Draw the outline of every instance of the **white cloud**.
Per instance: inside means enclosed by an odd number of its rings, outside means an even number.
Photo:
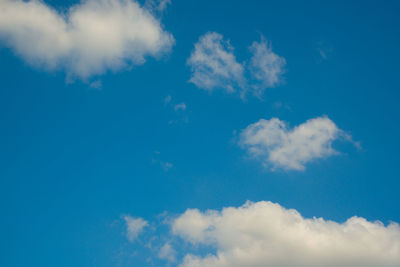
[[[279,84],[282,80],[282,75],[284,72],[284,67],[286,64],[286,60],[282,57],[273,52],[270,44],[263,38],[260,42],[255,42],[250,46],[250,50],[252,54],[249,67],[251,74],[255,81],[252,86],[255,94],[261,96],[266,88],[274,87]]]
[[[173,234],[180,236],[183,240],[197,245],[202,244],[211,249],[215,249],[215,254],[200,255],[186,254],[180,266],[185,267],[258,267],[264,266],[285,267],[362,267],[391,267],[400,266],[400,228],[398,224],[392,223],[386,226],[379,222],[370,222],[360,217],[353,217],[342,223],[316,218],[309,219],[301,216],[296,210],[283,208],[278,204],[267,202],[261,202],[253,203],[249,202],[238,208],[232,207],[226,208],[219,212],[213,210],[204,212],[194,209],[190,209],[175,219],[172,224],[172,230]]]
[[[253,156],[262,160],[264,164],[285,169],[300,170],[305,169],[305,164],[315,159],[326,157],[338,153],[337,151],[332,148],[332,142],[341,137],[346,140],[351,141],[351,137],[338,128],[335,123],[327,117],[319,117],[309,120],[291,129],[288,128],[285,122],[275,118],[269,120],[261,119],[257,122],[250,125],[241,132],[239,144],[244,148]]]
[[[126,230],[126,236],[127,238],[130,242],[134,242],[137,238],[139,235],[139,234],[143,232],[144,228],[148,226],[148,222],[141,218],[134,218],[130,216],[124,216],[123,218],[125,221],[127,229]]]
[[[236,59],[233,48],[227,40],[225,40],[221,34],[214,32],[209,32],[199,38],[199,41],[195,44],[195,48],[187,62],[191,68],[192,74],[190,81],[198,87],[210,91],[218,89],[223,89],[230,93],[238,91],[242,97],[250,90],[255,96],[261,96],[266,88],[274,87],[282,82],[282,77],[286,60],[273,52],[270,44],[262,37],[260,42],[253,42],[249,49],[252,54],[249,63],[239,63]]]
[[[214,32],[209,32],[199,38],[199,41],[195,44],[195,48],[187,62],[187,64],[191,67],[192,75],[190,81],[198,87],[210,91],[217,89],[224,89],[228,92],[233,92],[238,88],[242,88],[245,86],[244,69],[242,65],[236,61],[236,57],[233,53],[233,49],[228,41],[224,40],[221,34]]]
[[[175,111],[184,110],[182,111],[186,110],[186,105],[183,101],[182,103],[176,104],[174,107],[174,109]]]
[[[135,0],[91,0],[83,1],[79,4],[71,7],[65,14],[58,12],[41,1],[35,0],[26,2],[21,0],[0,0],[0,39],[31,65],[37,66],[50,70],[64,69],[70,78],[78,77],[84,80],[94,75],[100,75],[109,70],[116,71],[129,68],[134,65],[139,65],[145,62],[147,56],[159,57],[170,50],[174,43],[174,39],[172,35],[164,31],[159,20],[148,11],[140,6]]]
[[[171,245],[171,244],[167,242],[161,247],[158,253],[158,258],[166,260],[170,262],[175,262],[176,260],[176,256],[177,252],[175,250]]]

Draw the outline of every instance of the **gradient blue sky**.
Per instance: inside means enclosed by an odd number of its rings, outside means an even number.
[[[168,55],[159,60],[149,58],[145,64],[128,70],[97,76],[92,80],[101,80],[102,86],[99,91],[80,81],[67,83],[65,71],[50,72],[30,66],[5,45],[0,45],[0,182],[1,232],[0,252],[3,266],[97,266],[150,266],[144,257],[119,256],[128,247],[120,215],[130,214],[150,220],[165,211],[175,215],[189,208],[210,209],[241,205],[247,200],[269,200],[297,210],[307,217],[317,216],[341,222],[354,215],[383,222],[400,221],[399,166],[400,64],[399,1],[195,1],[173,0],[163,14],[161,20],[164,28],[174,36],[176,43]],[[272,43],[273,51],[287,60],[284,84],[266,90],[263,99],[250,96],[244,101],[236,95],[230,95],[217,90],[211,94],[188,82],[191,72],[186,63],[199,37],[209,31],[219,32],[234,46],[237,59],[242,61],[249,57],[248,46],[262,35]],[[324,114],[361,144],[361,150],[346,142],[334,145],[341,154],[310,162],[304,171],[277,170],[272,171],[249,157],[236,141],[238,132],[259,119],[277,117],[293,126]],[[78,1],[44,1],[58,10],[67,8]],[[186,103],[186,110],[174,111],[173,104]],[[163,100],[170,95],[172,101],[166,105]],[[174,166],[165,170],[165,163],[170,163]],[[320,49],[326,53],[326,58],[321,56]]]

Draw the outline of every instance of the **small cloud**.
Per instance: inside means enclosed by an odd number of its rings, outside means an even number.
[[[333,52],[333,46],[327,43],[327,42],[320,41],[318,42],[317,43],[317,47],[316,49],[321,60],[326,60],[330,57]]]
[[[325,60],[327,59],[327,55],[325,51],[320,48],[317,48],[318,51],[321,57]]]
[[[232,47],[229,42],[220,34],[215,32],[209,32],[199,38],[198,42],[194,45],[195,47],[187,62],[193,72],[189,81],[200,88],[211,92],[216,89],[223,89],[229,93],[236,91],[236,89],[244,87],[246,83],[244,75],[244,68],[242,64],[237,61]]]
[[[101,90],[102,88],[102,82],[101,80],[98,80],[94,81],[89,85],[91,89],[92,88],[97,90]]]
[[[272,51],[272,47],[270,43],[262,36],[260,42],[253,42],[249,49],[252,54],[249,67],[250,73],[253,80],[251,86],[253,91],[256,96],[261,96],[266,88],[271,88],[276,86],[282,83],[282,76],[285,72],[286,60]]]
[[[161,166],[162,169],[166,172],[173,168],[174,166],[173,164],[167,161],[164,161],[159,159],[161,154],[158,150],[154,151],[155,157],[152,158],[152,163]]]
[[[161,259],[166,260],[170,262],[175,262],[176,260],[176,255],[177,253],[173,247],[167,241],[161,248],[158,253],[158,257]]]
[[[166,105],[170,103],[172,99],[171,95],[167,95],[169,96],[165,97],[164,102],[165,106]]]
[[[185,102],[177,103],[172,99],[171,95],[168,95],[164,100],[164,105],[169,108],[173,109],[176,113],[172,116],[176,118],[174,118],[169,120],[168,123],[170,125],[183,122],[184,123],[188,123],[189,121],[189,119],[186,112],[187,106]]]
[[[148,222],[141,218],[135,218],[128,215],[127,215],[122,218],[125,220],[125,221],[127,229],[126,230],[126,235],[127,239],[131,242],[134,242],[141,233],[143,232],[144,228],[148,226]]]
[[[186,110],[186,105],[183,101],[182,103],[176,104],[174,107],[174,109],[175,111],[184,110],[182,111]]]
[[[169,162],[160,162],[160,164],[162,168],[165,172],[167,172],[172,168],[175,166],[171,163]]]
[[[306,164],[316,159],[328,157],[329,156],[339,154],[332,146],[333,141],[340,139],[348,141],[352,140],[350,135],[338,128],[335,123],[326,116],[311,119],[291,129],[289,129],[286,123],[277,118],[273,118],[269,120],[262,119],[257,122],[250,125],[241,132],[239,144],[253,157],[261,159],[264,165],[271,165],[275,168],[282,168],[288,170],[304,170]]]
[[[279,101],[277,101],[273,103],[272,106],[275,109],[285,109],[291,111],[291,109],[290,105],[284,103]]]

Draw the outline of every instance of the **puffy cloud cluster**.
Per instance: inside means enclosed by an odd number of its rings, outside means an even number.
[[[309,120],[291,129],[288,128],[286,123],[277,118],[273,118],[269,120],[261,119],[258,122],[251,124],[242,131],[240,135],[240,145],[247,150],[249,154],[262,160],[265,165],[273,166],[275,168],[280,168],[294,170],[301,170],[305,169],[305,164],[313,160],[339,153],[332,148],[332,142],[340,137],[344,137],[349,140],[350,136],[338,128],[334,122],[327,117],[318,117]]]
[[[147,10],[143,8],[134,0],[86,0],[72,7],[64,14],[59,12],[38,0],[25,1],[19,0],[0,0],[0,39],[30,64],[44,68],[48,70],[64,69],[69,77],[85,79],[91,76],[102,74],[108,70],[115,71],[128,68],[134,65],[144,64],[147,56],[159,57],[170,50],[174,43],[174,37],[163,29],[159,20]]]
[[[400,266],[400,228],[398,224],[392,223],[386,226],[379,222],[370,222],[363,218],[353,217],[342,223],[316,218],[308,219],[301,216],[296,210],[286,209],[279,205],[269,202],[261,202],[253,203],[249,202],[240,207],[230,207],[219,211],[211,210],[204,212],[194,209],[189,209],[172,222],[172,233],[179,236],[185,241],[197,245],[201,244],[216,249],[216,253],[203,256],[190,254],[186,254],[180,266],[185,267],[259,267],[263,266],[284,267],[378,267],[391,267]]]
[[[221,34],[214,32],[209,32],[199,38],[199,40],[195,45],[194,49],[187,62],[191,69],[192,73],[190,81],[198,87],[205,90],[210,91],[217,89],[222,89],[229,93],[240,91],[241,96],[245,95],[247,91],[251,90],[256,96],[261,96],[266,88],[274,87],[281,82],[286,62],[284,58],[279,56],[273,52],[271,47],[263,37],[260,42],[254,42],[249,48],[252,54],[249,63],[241,63],[237,61],[233,48],[230,44]]]

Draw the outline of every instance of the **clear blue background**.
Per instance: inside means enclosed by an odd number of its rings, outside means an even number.
[[[177,42],[170,56],[160,61],[149,59],[146,64],[124,72],[102,76],[102,90],[96,90],[81,82],[66,84],[64,72],[49,73],[31,68],[4,46],[0,47],[0,202],[0,253],[2,266],[69,266],[148,266],[142,256],[121,260],[120,254],[127,250],[120,215],[129,214],[151,220],[161,212],[180,213],[188,208],[219,209],[224,206],[240,205],[247,201],[269,200],[297,210],[307,217],[315,216],[342,222],[350,216],[356,215],[375,220],[400,222],[399,169],[400,134],[399,119],[400,5],[398,1],[199,1],[173,0],[161,19],[166,30],[173,34]],[[250,96],[244,103],[239,97],[216,92],[211,95],[189,83],[190,71],[185,63],[199,36],[209,31],[219,32],[231,41],[239,62],[249,57],[248,46],[262,34],[272,42],[273,50],[288,61],[284,85],[266,91],[264,101]],[[276,117],[289,122],[292,126],[325,114],[363,146],[360,152],[348,143],[335,146],[343,154],[309,164],[304,172],[272,172],[246,156],[236,144],[234,132],[262,118]],[[170,94],[174,103],[186,102],[188,124],[163,101]],[[45,1],[58,9],[66,8],[77,1]],[[332,50],[325,61],[317,52],[320,42]],[[174,167],[166,173],[158,162],[172,162]],[[276,108],[276,101],[288,107]],[[169,125],[170,120],[180,121]]]

